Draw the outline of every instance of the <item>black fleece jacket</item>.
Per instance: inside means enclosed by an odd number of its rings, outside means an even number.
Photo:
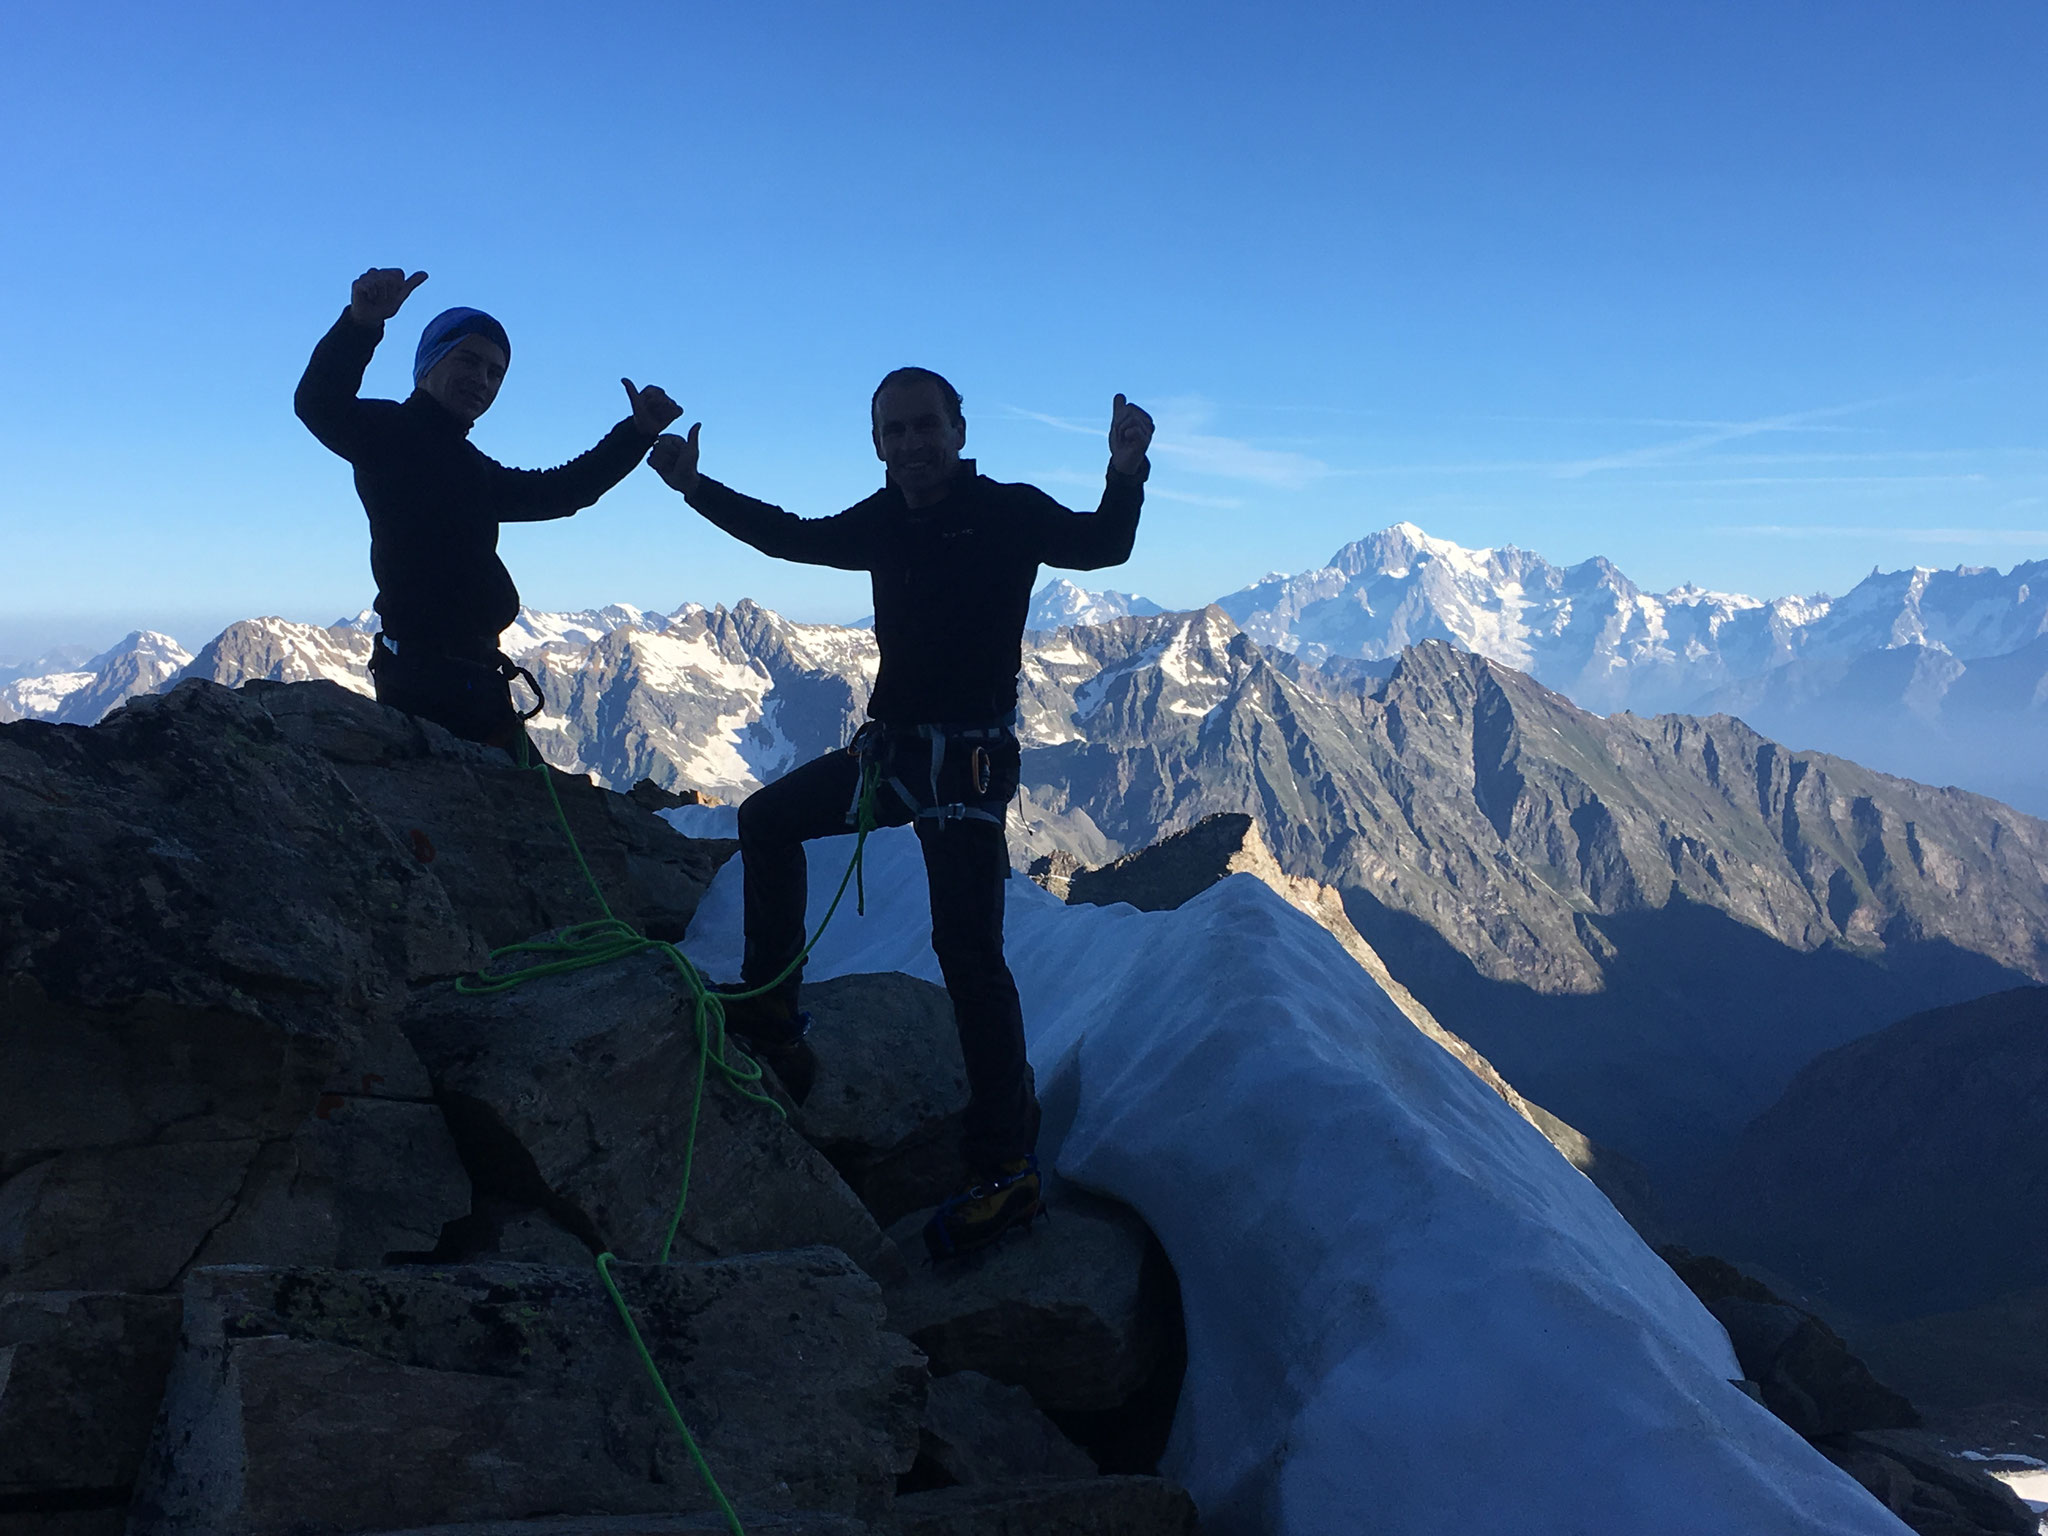
[[[1097,512],[1075,513],[1031,485],[998,483],[977,473],[973,460],[964,460],[951,492],[932,507],[912,511],[893,484],[830,518],[802,519],[701,476],[690,505],[717,526],[772,557],[871,573],[880,671],[869,705],[869,717],[886,724],[983,725],[1015,709],[1022,635],[1040,564],[1085,571],[1120,564],[1130,556],[1143,503],[1143,477],[1111,471]]]
[[[490,644],[517,616],[520,597],[496,550],[500,523],[559,519],[591,505],[629,473],[654,442],[628,419],[615,426],[594,448],[559,468],[541,471],[511,469],[496,462],[467,441],[468,427],[428,395],[416,390],[405,402],[358,398],[364,373],[385,328],[359,326],[346,310],[317,345],[295,395],[295,412],[320,442],[353,465],[355,485],[370,522],[372,567],[383,630],[401,643]]]

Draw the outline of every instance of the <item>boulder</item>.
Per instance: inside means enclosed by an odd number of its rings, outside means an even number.
[[[900,1536],[1195,1536],[1198,1523],[1194,1503],[1185,1491],[1156,1477],[1112,1476],[949,1488],[904,1496],[896,1504]]]
[[[267,1144],[253,1161],[231,1215],[215,1229],[193,1262],[202,1265],[272,1262],[280,1251],[302,1256],[305,1261],[346,1268],[369,1267],[434,1252],[446,1224],[471,1209],[471,1186],[442,1112],[433,1104],[329,1093],[318,1100],[312,1115],[288,1141]]]
[[[1852,1476],[1920,1536],[2037,1536],[2041,1522],[2025,1502],[2002,1482],[1968,1462],[1944,1454],[1926,1435],[1912,1430],[1892,1429],[1829,1436],[1815,1442],[1824,1455]]]
[[[817,1076],[797,1122],[806,1137],[823,1151],[880,1222],[891,1223],[913,1210],[933,1205],[971,1183],[971,1171],[959,1153],[960,1117],[970,1096],[950,998],[942,987],[898,972],[846,976],[804,986],[801,1001],[813,1019],[809,1040],[817,1059]]]
[[[505,752],[463,741],[436,725],[402,714],[334,684],[249,682],[244,689],[274,717],[286,735],[326,760],[416,861],[434,874],[463,918],[493,947],[602,915],[561,827],[539,770],[521,770]],[[548,770],[557,799],[594,878],[616,916],[659,938],[680,939],[712,877],[737,844],[685,838],[660,818],[645,800],[602,789],[586,777]]]
[[[96,1515],[119,1530],[158,1406],[178,1335],[180,1304],[175,1297],[73,1292],[17,1294],[0,1297],[0,1511],[16,1511],[0,1519],[10,1536],[29,1507],[39,1502],[52,1514]]]
[[[1097,1474],[1093,1461],[1038,1410],[1026,1389],[1001,1383],[976,1371],[961,1371],[931,1380],[921,1429],[919,1466],[955,1485],[998,1483],[1033,1477],[1087,1478]]]
[[[5,1515],[5,1536],[124,1536],[128,1528],[126,1508],[110,1507],[103,1509],[16,1510]]]
[[[1117,1409],[1142,1387],[1168,1354],[1171,1281],[1153,1235],[1134,1211],[1056,1182],[1049,1191],[1049,1219],[963,1262],[921,1267],[887,1290],[890,1322],[928,1355],[935,1376],[969,1369],[1025,1389],[1045,1412]],[[890,1232],[900,1245],[922,1251],[920,1231],[929,1211],[903,1218]]]
[[[1816,1315],[1786,1303],[1764,1285],[1720,1259],[1671,1246],[1659,1252],[1727,1332],[1746,1379],[1757,1386],[1763,1405],[1808,1439],[1862,1430],[1912,1428],[1921,1420],[1909,1401],[1877,1380],[1834,1331]]]
[[[479,1189],[544,1208],[590,1244],[632,1260],[654,1260],[663,1248],[689,1153],[689,1194],[677,1254],[697,1258],[829,1243],[881,1276],[900,1272],[902,1259],[825,1158],[796,1132],[777,1109],[743,1097],[713,1071],[705,1082],[694,1150],[686,1146],[700,1062],[690,992],[665,952],[649,951],[609,964],[542,978],[499,993],[466,993],[448,985],[423,996],[406,1020],[410,1037],[426,1063]]]
[[[253,697],[201,683],[131,701],[94,729],[23,722],[0,728],[0,1004],[9,1028],[0,1058],[0,1289],[167,1289],[249,1200],[267,1212],[255,1255],[274,1262],[319,1262],[410,1245],[468,1204],[449,1148],[433,1163],[426,1076],[395,1023],[410,986],[477,965],[485,953],[442,891],[322,759],[294,744]],[[357,1201],[345,1183],[394,1155],[388,1138],[404,1121],[400,1149],[418,1189],[397,1201]],[[355,1100],[389,1100],[406,1107],[336,1114]]]
[[[155,1536],[307,1536],[548,1516],[677,1514],[716,1507],[659,1402],[594,1268],[487,1265],[366,1271],[232,1267],[196,1270],[185,1285],[185,1323],[161,1419],[136,1496],[134,1529]],[[869,1519],[887,1511],[897,1477],[914,1461],[924,1385],[923,1362],[904,1340],[884,1330],[879,1290],[839,1252],[816,1248],[691,1265],[615,1265],[613,1275],[677,1404],[728,1498],[744,1508],[823,1511]]]
[[[561,1517],[529,1520],[471,1522],[378,1533],[374,1536],[727,1536],[731,1528],[721,1512],[702,1512],[693,1514]],[[748,1536],[879,1536],[874,1526],[850,1516],[818,1511],[765,1511],[749,1508],[736,1511]]]

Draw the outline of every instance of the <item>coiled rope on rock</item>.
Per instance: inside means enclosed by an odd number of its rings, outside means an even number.
[[[705,1083],[712,1068],[738,1093],[786,1118],[782,1105],[760,1088],[765,1070],[727,1037],[724,1003],[761,997],[780,986],[805,963],[834,917],[850,883],[856,886],[858,912],[864,914],[863,858],[866,840],[876,824],[874,803],[880,782],[879,767],[865,760],[853,816],[857,840],[847,869],[814,934],[780,974],[765,984],[742,992],[718,992],[676,944],[646,936],[614,914],[571,828],[554,783],[554,772],[521,732],[517,768],[541,775],[559,828],[603,917],[561,929],[551,938],[526,940],[491,950],[491,970],[457,980],[456,991],[470,996],[503,993],[540,979],[609,964],[651,950],[667,956],[690,991],[697,1058],[678,1195],[657,1263],[668,1264],[687,1204]],[[744,1529],[683,1418],[610,1269],[616,1258],[608,1251],[596,1255],[596,1269],[665,1410],[733,1536],[745,1536]],[[505,970],[496,968],[501,957],[541,957]]]

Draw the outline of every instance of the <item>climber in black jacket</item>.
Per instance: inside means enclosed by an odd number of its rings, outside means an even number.
[[[449,309],[428,323],[415,354],[413,392],[404,402],[358,398],[365,370],[388,321],[427,274],[374,268],[354,281],[349,306],[318,344],[295,394],[295,413],[325,446],[349,462],[371,527],[371,559],[382,631],[376,641],[370,668],[379,701],[440,723],[461,736],[502,746],[516,739],[522,720],[509,691],[517,670],[498,649],[499,634],[518,616],[519,593],[496,551],[500,523],[561,519],[593,504],[628,473],[680,410],[660,388],[623,381],[632,410],[595,447],[561,467],[544,471],[507,469],[468,442],[469,429],[493,403],[509,363],[510,341],[497,320],[475,309]]]
[[[980,1246],[1033,1218],[1043,1208],[1034,1149],[1039,1118],[1016,989],[1002,950],[1007,807],[1019,784],[1019,746],[1013,730],[1022,635],[1040,564],[1089,570],[1122,563],[1131,553],[1142,503],[1153,424],[1143,409],[1115,397],[1105,490],[1094,514],[1072,512],[1033,486],[995,483],[960,455],[967,433],[958,392],[929,369],[905,368],[887,375],[871,399],[872,442],[887,471],[883,489],[836,516],[806,520],[744,496],[698,472],[700,426],[659,439],[649,463],[713,524],[771,556],[870,573],[880,666],[865,725],[851,747],[800,767],[746,799],[739,812],[745,936],[741,989],[761,988],[789,968],[802,950],[806,897],[804,841],[847,831],[866,764],[881,773],[875,808],[880,825],[916,824],[929,879],[934,948],[953,1003],[971,1092],[961,1147],[975,1182],[941,1207],[925,1231],[935,1259]],[[812,1071],[793,971],[772,994],[729,1006],[728,1020],[800,1097]]]

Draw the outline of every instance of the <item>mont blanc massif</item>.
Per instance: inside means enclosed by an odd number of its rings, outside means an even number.
[[[1038,593],[1022,669],[1010,935],[1056,1170],[1078,1211],[1014,1246],[1131,1242],[1129,1297],[1045,1308],[1104,1331],[1002,1340],[895,1265],[886,1233],[924,1204],[912,1166],[932,1127],[827,1129],[816,1091],[800,1125],[839,1206],[769,1232],[701,1232],[702,1290],[753,1253],[747,1286],[887,1296],[887,1324],[923,1350],[921,1426],[814,1427],[850,1471],[770,1475],[783,1429],[752,1427],[762,1530],[1321,1532],[2026,1532],[2048,1485],[2048,812],[2048,564],[1875,573],[1840,598],[1642,591],[1604,559],[1561,568],[1519,549],[1468,550],[1402,523],[1188,612],[1053,579]],[[217,1131],[153,1101],[97,1141],[23,1102],[0,1142],[0,1292],[127,1299],[127,1338],[164,1329],[154,1392],[98,1471],[24,1471],[4,1445],[58,1335],[0,1300],[0,1511],[124,1507],[131,1531],[280,1530],[296,1467],[320,1481],[332,1531],[712,1530],[638,1522],[692,1476],[620,1429],[582,1483],[442,1497],[357,1486],[307,1448],[265,1442],[256,1410],[373,1361],[387,1392],[464,1372],[423,1319],[519,1303],[535,1317],[600,1298],[489,1266],[604,1238],[627,1260],[639,1221],[621,1166],[672,1152],[571,1102],[665,985],[649,970],[609,1004],[565,989],[547,1020],[444,988],[480,952],[586,916],[518,860],[561,858],[540,800],[477,787],[503,760],[367,703],[370,615],[326,627],[250,618],[191,653],[161,634],[16,670],[0,688],[8,981],[49,1018],[152,1017],[157,1050],[208,1007],[294,1035],[332,959],[284,953],[341,924],[413,926],[349,960],[364,1036],[342,1029],[302,1114],[262,1100],[263,1129]],[[599,870],[715,975],[736,966],[739,907],[731,803],[852,734],[876,673],[869,630],[794,622],[748,602],[523,614],[505,642],[549,701],[531,729]],[[892,1076],[830,1033],[840,1017],[911,1019],[936,993],[915,842],[896,832],[871,839],[862,916],[835,918],[808,974],[826,1093],[887,1100]],[[169,910],[156,891],[254,866],[223,841],[243,811],[192,809],[221,784],[276,811],[305,883],[303,940],[261,934],[260,881],[235,912],[109,980],[134,931],[92,953],[54,934],[52,911]],[[317,1241],[265,1249],[246,1213],[305,1201],[349,1116],[407,1123],[411,1235],[346,1245],[340,1194]],[[123,1268],[76,1234],[102,1216],[114,1254],[134,1219],[79,1195],[84,1157],[179,1158],[233,1144],[232,1198]],[[911,1372],[869,1322],[807,1356],[835,1360],[829,1418]],[[993,1493],[951,1461],[971,1384],[1003,1443],[1059,1443]],[[374,879],[437,895],[331,896],[316,851],[342,821],[390,844]],[[718,1446],[741,1443],[708,1385],[689,1402]],[[568,1417],[491,1431],[580,1447],[575,1416]],[[845,858],[830,842],[812,854],[814,921]],[[52,828],[105,803],[91,858]],[[1054,1471],[1113,1473],[1050,1514]],[[428,1143],[450,1140],[447,1199],[423,1193]],[[634,1046],[656,1072],[674,1032],[648,1025]],[[103,1064],[114,1056],[47,1042],[38,1061]],[[528,1391],[570,1393],[523,1354]],[[149,1308],[181,1294],[183,1334]],[[1000,1290],[1006,1256],[971,1283]]]

